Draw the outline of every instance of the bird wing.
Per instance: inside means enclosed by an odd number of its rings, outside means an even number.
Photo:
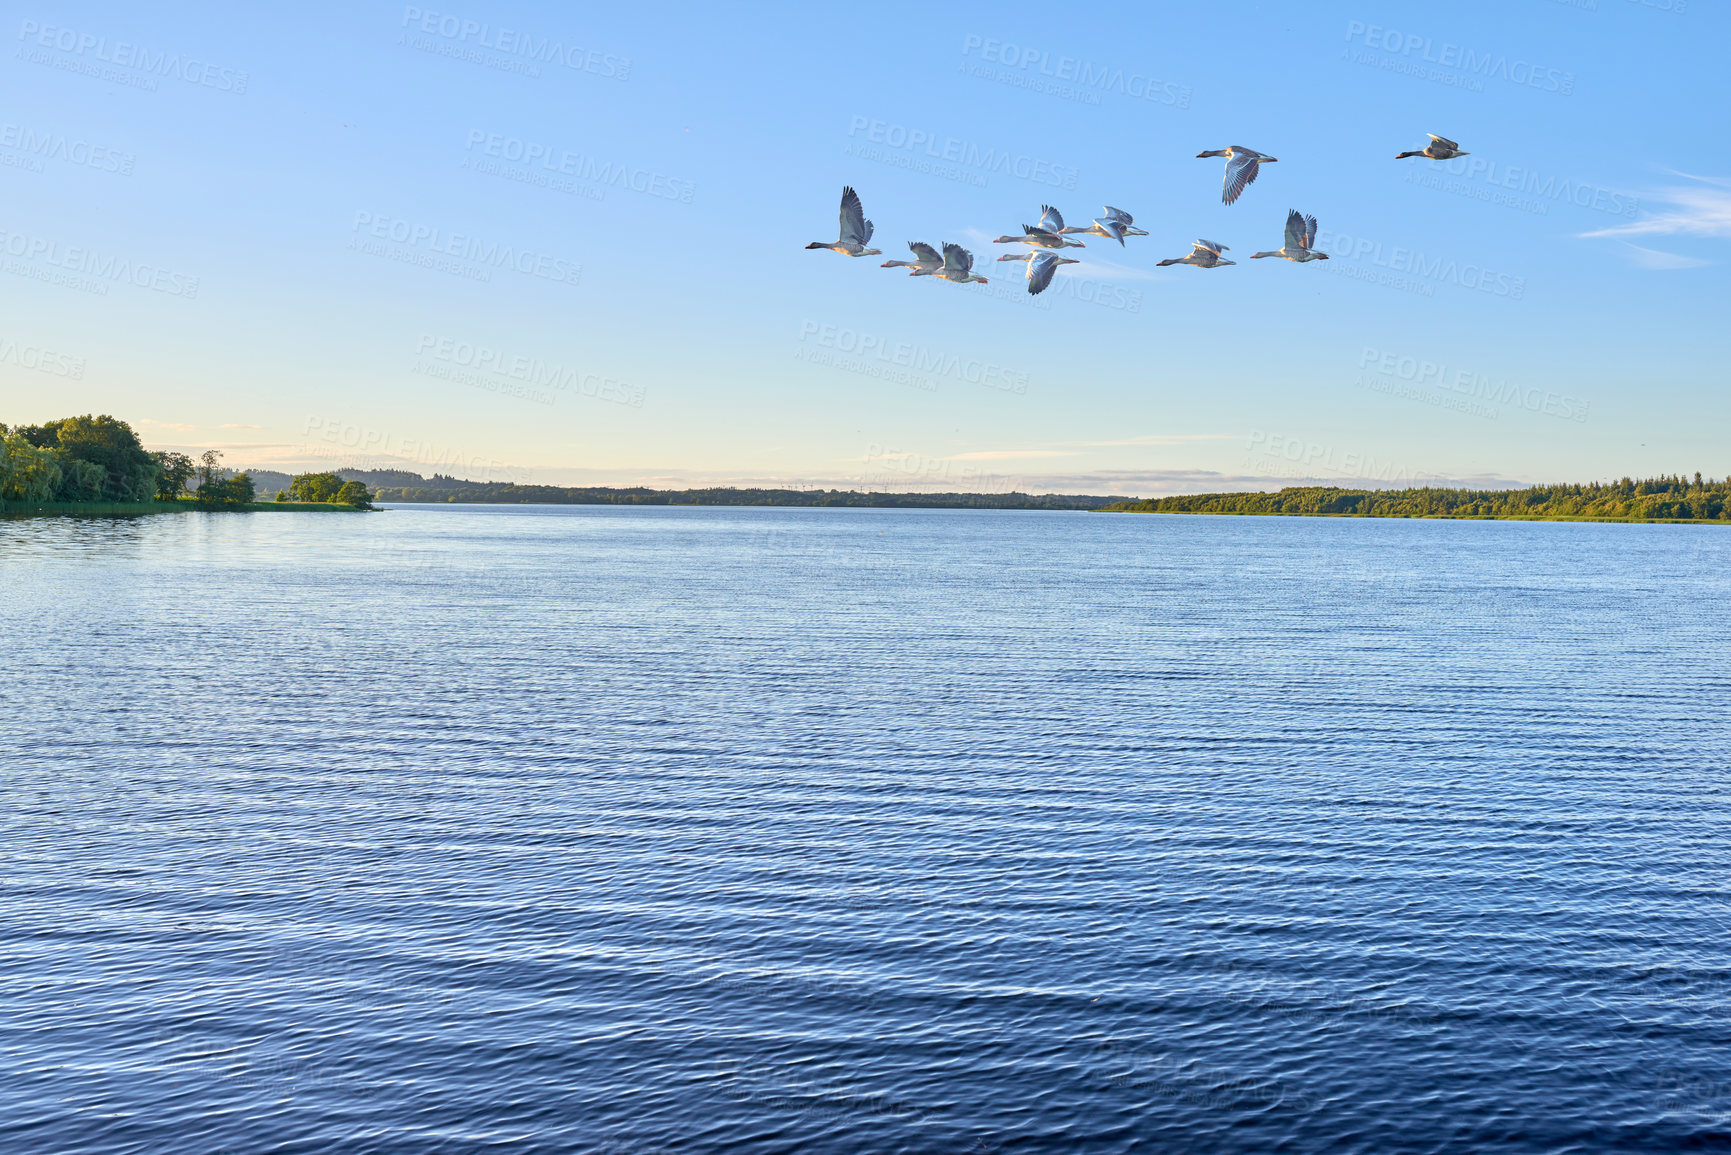
[[[1226,251],[1228,247],[1215,242],[1203,239],[1198,239],[1193,244],[1193,253],[1199,251],[1207,251],[1217,254]]]
[[[1122,245],[1125,234],[1125,223],[1113,217],[1096,218],[1093,223],[1100,228],[1112,239],[1118,240]]]
[[[1057,256],[1049,253],[1043,253],[1028,262],[1027,277],[1029,292],[1036,295],[1049,286],[1059,266]]]
[[[1227,161],[1223,183],[1223,203],[1232,204],[1237,200],[1245,188],[1256,179],[1259,167],[1259,154],[1246,151],[1236,153]]]
[[[1446,148],[1453,150],[1458,150],[1458,145],[1455,141],[1430,133],[1425,134],[1434,142]]]
[[[917,261],[922,264],[943,264],[943,257],[930,245],[923,242],[909,242],[908,247],[915,256]]]
[[[1108,205],[1103,207],[1105,216],[1126,226],[1133,225],[1133,217],[1128,213]]]
[[[850,186],[844,187],[840,208],[840,242],[851,242],[863,246],[869,239],[872,229],[871,223],[865,220],[860,199],[854,189]]]
[[[969,251],[954,243],[944,242],[943,247],[945,272],[957,273],[965,275],[970,272],[973,261],[973,255]]]
[[[1290,210],[1285,226],[1284,245],[1286,249],[1293,250],[1305,248],[1305,218],[1296,210]]]
[[[1301,247],[1306,250],[1310,250],[1314,248],[1318,231],[1317,219],[1313,215],[1307,215],[1303,217],[1304,229]]]
[[[1055,207],[1048,205],[1042,205],[1042,216],[1039,227],[1043,230],[1057,235],[1062,232],[1065,226],[1061,213]]]

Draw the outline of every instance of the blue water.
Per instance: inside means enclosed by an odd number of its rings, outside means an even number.
[[[1711,527],[860,510],[401,507],[375,516],[274,514],[0,522],[0,1150],[23,1152],[1202,1152],[1581,1151],[1731,1146],[1731,836],[1731,532]]]

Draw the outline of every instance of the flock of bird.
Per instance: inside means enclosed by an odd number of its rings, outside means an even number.
[[[1068,239],[1080,235],[1103,237],[1124,245],[1126,236],[1148,235],[1128,212],[1108,205],[1089,227],[1068,226],[1057,208],[1044,204],[1039,225],[1024,225],[1022,234],[996,237],[993,244],[1027,244],[1028,252],[1001,256],[998,261],[1025,261],[1028,292],[1036,295],[1048,288],[1060,266],[1079,261],[1059,255],[1063,249],[1087,247],[1083,241]],[[973,272],[974,254],[953,242],[943,242],[941,254],[929,244],[915,241],[908,244],[915,260],[886,260],[881,267],[909,268],[911,276],[932,276],[958,283],[987,283],[987,278]],[[852,187],[844,187],[840,207],[840,236],[835,242],[813,242],[805,247],[833,251],[852,257],[882,255],[881,251],[868,247],[875,226],[865,218],[860,198]],[[1221,202],[1231,206],[1257,177],[1263,164],[1278,162],[1278,158],[1238,145],[1197,153],[1198,158],[1226,157]],[[1282,248],[1250,254],[1252,259],[1278,257],[1299,263],[1329,259],[1329,253],[1316,251],[1317,218],[1290,209]],[[1236,264],[1222,256],[1229,246],[1198,238],[1187,256],[1158,261],[1159,267],[1186,263],[1203,269]],[[1422,150],[1398,152],[1396,160],[1415,156],[1442,161],[1466,155],[1453,140],[1427,133],[1431,142]]]

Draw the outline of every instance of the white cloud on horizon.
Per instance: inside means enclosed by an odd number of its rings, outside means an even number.
[[[1673,171],[1675,175],[1697,183],[1689,186],[1672,186],[1652,191],[1647,197],[1662,203],[1663,207],[1639,220],[1578,234],[1583,237],[1609,237],[1614,238],[1672,236],[1731,238],[1731,180]],[[1634,257],[1635,262],[1643,267],[1661,269],[1696,267],[1710,262],[1658,252],[1630,245],[1640,253],[1652,254],[1652,258]]]

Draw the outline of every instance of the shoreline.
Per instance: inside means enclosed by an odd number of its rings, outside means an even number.
[[[139,516],[191,512],[254,512],[277,511],[306,512],[368,512],[353,506],[331,503],[295,503],[253,502],[240,505],[210,506],[193,501],[117,502],[30,502],[0,500],[0,516]]]
[[[1381,514],[1272,511],[1102,508],[1085,512],[1215,517],[1289,517],[1368,520],[1448,520],[1568,522],[1642,524],[1731,525],[1731,521],[1720,519],[1641,517],[1555,514],[1551,515],[1411,513],[1395,513]]]

